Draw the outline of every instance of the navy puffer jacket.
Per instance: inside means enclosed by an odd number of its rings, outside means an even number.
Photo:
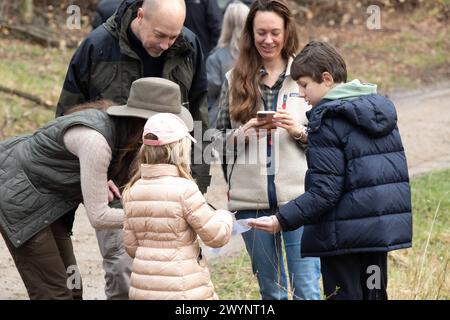
[[[281,208],[277,215],[283,230],[293,230],[305,224],[302,242],[302,256],[328,256],[362,252],[382,252],[411,247],[412,237],[412,220],[411,197],[406,157],[397,126],[397,117],[395,108],[391,101],[381,95],[371,94],[358,97],[352,100],[323,100],[307,113],[309,124],[308,148],[307,153],[308,169],[305,180],[306,192]]]

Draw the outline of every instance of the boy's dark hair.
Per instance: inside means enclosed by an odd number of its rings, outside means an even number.
[[[298,80],[301,76],[310,76],[315,82],[319,83],[323,82],[322,72],[327,72],[332,75],[334,82],[338,83],[343,82],[347,82],[347,74],[346,63],[340,54],[329,44],[325,42],[316,41],[312,41],[307,44],[295,58],[291,67],[291,75],[294,80]]]

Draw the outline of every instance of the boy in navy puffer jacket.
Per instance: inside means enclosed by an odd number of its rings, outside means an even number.
[[[325,297],[332,299],[387,299],[387,252],[412,246],[412,219],[411,196],[406,158],[397,125],[396,109],[389,99],[376,94],[376,85],[362,84],[357,79],[347,83],[346,64],[337,51],[327,43],[314,41],[306,45],[293,62],[290,75],[296,80],[305,99],[313,108],[307,112],[309,123],[303,139],[308,141],[307,159],[308,169],[305,179],[306,192],[284,206],[267,221],[254,220],[251,224],[256,228],[270,232],[287,231],[305,225],[301,250],[302,256],[320,257]]]

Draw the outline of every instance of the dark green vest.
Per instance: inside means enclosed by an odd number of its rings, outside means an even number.
[[[112,118],[102,111],[91,109],[55,119],[31,135],[12,138],[0,143],[0,227],[15,247],[19,247],[37,233],[70,211],[75,209],[82,201],[82,196],[80,182],[80,167],[78,158],[69,152],[64,145],[63,137],[67,129],[75,125],[84,125],[97,131],[105,137],[112,150],[116,144],[116,125]]]

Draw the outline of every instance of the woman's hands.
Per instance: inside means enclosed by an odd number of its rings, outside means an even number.
[[[115,197],[119,199],[121,198],[121,194],[119,189],[112,180],[110,180],[107,182],[108,186],[108,202],[111,202],[114,198]]]
[[[290,113],[283,109],[279,109],[274,116],[274,124],[278,127],[284,128],[294,139],[299,140],[304,143],[308,142],[307,141],[307,135],[304,126],[299,124],[292,117]]]
[[[300,124],[292,118],[291,114],[287,111],[283,109],[279,109],[273,117],[273,121],[258,120],[257,118],[252,118],[245,124],[238,129],[235,134],[236,137],[240,136],[244,136],[247,142],[248,137],[255,137],[255,136],[259,139],[265,136],[273,130],[279,127],[284,128],[294,140],[299,140],[304,143],[307,143],[307,138],[306,127]]]
[[[256,136],[258,140],[259,139],[267,135],[267,133],[274,129],[276,129],[276,125],[272,122],[263,121],[259,120],[256,118],[252,118],[246,123],[242,126],[236,131],[236,136],[243,136],[248,137],[252,137]]]

